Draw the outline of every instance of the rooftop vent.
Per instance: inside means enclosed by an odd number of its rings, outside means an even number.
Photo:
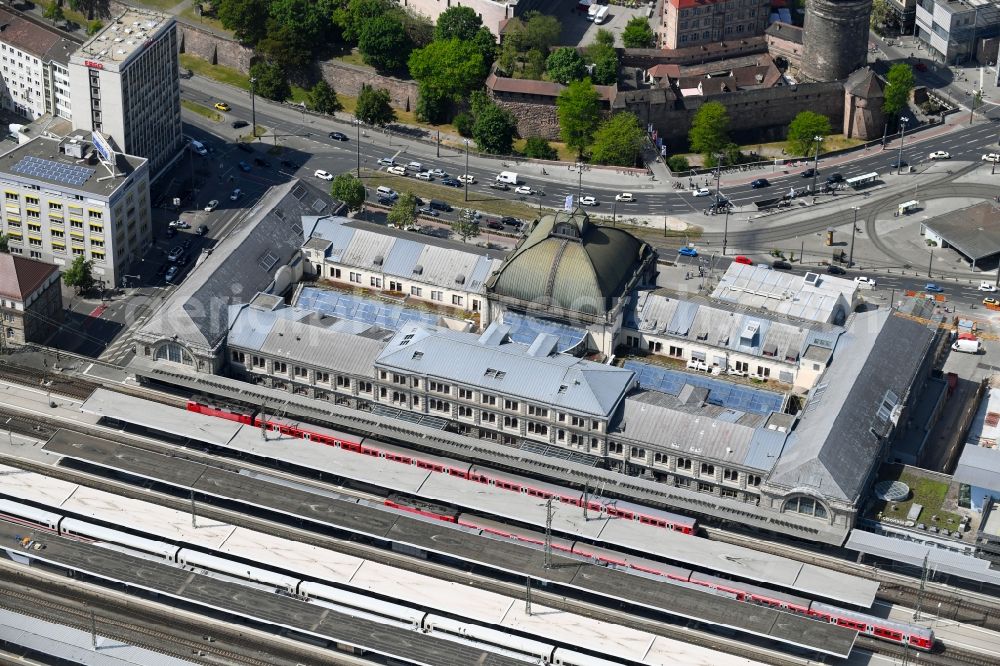
[[[384,260],[383,256],[379,255],[375,257],[374,256],[373,263],[375,266],[380,266],[382,265]]]
[[[807,272],[803,277],[803,284],[811,286],[815,286],[818,284],[820,276],[816,273],[812,272]]]
[[[422,265],[416,264],[418,265],[415,265],[412,272],[416,275],[421,275],[423,271],[423,269]]]
[[[460,274],[456,276],[455,280],[456,284],[457,284],[461,285],[465,283],[465,276],[461,274]]]

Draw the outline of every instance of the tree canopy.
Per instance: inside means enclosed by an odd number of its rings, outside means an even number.
[[[470,215],[459,215],[459,217],[451,223],[452,232],[459,236],[464,243],[469,239],[479,236],[481,231],[478,222]]]
[[[333,88],[327,83],[325,79],[320,79],[312,88],[309,95],[309,104],[311,109],[317,112],[329,115],[341,110],[342,106]]]
[[[725,106],[718,102],[709,102],[704,104],[699,108],[692,121],[688,136],[691,149],[704,155],[708,163],[715,164],[713,154],[724,151],[726,147],[730,142],[728,137],[729,117]]]
[[[434,40],[449,40],[454,38],[462,40],[472,40],[483,25],[481,18],[471,7],[453,6],[441,13],[436,22],[434,33]]]
[[[622,39],[623,45],[627,48],[649,48],[653,47],[655,39],[654,34],[647,19],[643,16],[635,16],[626,25],[622,33]]]
[[[513,151],[513,142],[517,129],[517,120],[510,111],[495,104],[490,104],[476,113],[473,129],[473,136],[479,149],[484,152],[500,155],[510,155]]]
[[[593,82],[598,85],[611,85],[617,82],[619,66],[618,52],[614,47],[614,35],[606,30],[599,30],[594,43],[587,50],[587,57],[594,66],[591,75]]]
[[[291,94],[291,89],[282,67],[275,63],[267,61],[259,61],[250,67],[250,76],[255,79],[255,93],[268,99],[279,101],[285,101]]]
[[[64,283],[70,287],[75,287],[77,294],[89,291],[93,286],[95,281],[92,274],[93,262],[87,259],[83,256],[77,256],[69,267],[63,271],[62,275]]]
[[[600,119],[599,106],[599,96],[590,79],[573,82],[563,89],[557,99],[557,111],[560,127],[560,134],[563,141],[581,156],[590,144]]]
[[[469,92],[482,86],[487,73],[488,63],[484,63],[482,55],[473,43],[455,38],[447,40],[435,40],[425,48],[414,51],[410,56],[408,63],[411,76],[420,83],[429,85],[455,101],[465,98]]]
[[[375,126],[384,126],[396,120],[395,111],[390,104],[391,98],[387,89],[377,89],[364,84],[358,96],[355,114],[363,123]]]
[[[640,152],[644,134],[637,117],[633,113],[623,112],[614,115],[602,123],[594,133],[591,154],[592,159],[597,163],[631,167],[635,165]]]
[[[546,70],[551,79],[562,84],[567,84],[572,81],[582,79],[586,73],[585,63],[575,48],[563,47],[551,52],[546,61]]]
[[[412,42],[407,34],[401,21],[395,16],[390,14],[377,17],[367,21],[362,28],[358,42],[358,48],[365,62],[381,71],[395,72],[401,70],[406,63],[412,49]]]
[[[253,45],[257,44],[266,34],[266,24],[270,8],[270,0],[220,0],[217,10],[217,16],[224,27],[233,31],[236,38],[241,42]]]
[[[401,229],[407,229],[415,225],[416,221],[416,208],[417,202],[416,197],[411,193],[407,192],[400,195],[388,213],[387,218],[388,222]]]
[[[65,15],[61,6],[57,0],[52,0],[45,10],[43,17],[50,20],[54,23],[56,23],[65,19]]]
[[[341,29],[343,39],[350,43],[358,43],[363,27],[372,19],[389,13],[393,8],[390,0],[348,0],[347,4],[339,6],[333,13],[333,20]]]
[[[883,111],[888,115],[899,116],[908,106],[909,96],[915,84],[913,70],[907,63],[895,63],[889,70],[886,77],[887,84],[884,91]]]
[[[798,113],[789,126],[787,135],[788,151],[793,156],[805,156],[812,155],[816,149],[815,137],[825,137],[830,134],[832,130],[830,120],[826,116],[812,111],[807,110]]]
[[[558,157],[558,153],[549,143],[546,139],[539,137],[530,137],[525,141],[524,152],[525,156],[536,159],[553,160]]]
[[[352,211],[360,210],[363,205],[366,198],[366,192],[363,183],[353,175],[348,173],[341,173],[335,177],[330,186],[330,193],[333,198],[341,201]]]

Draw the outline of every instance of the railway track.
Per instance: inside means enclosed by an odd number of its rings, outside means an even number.
[[[857,648],[879,653],[893,659],[893,663],[908,664],[919,664],[923,666],[996,666],[998,662],[996,657],[954,648],[939,643],[932,652],[919,652],[915,650],[909,650],[897,645],[891,645],[863,636],[859,636],[855,644]]]
[[[43,620],[55,622],[88,632],[95,627],[100,636],[117,640],[158,653],[212,666],[227,664],[245,664],[249,666],[275,666],[277,655],[273,658],[263,659],[221,647],[217,641],[204,640],[204,628],[190,625],[175,617],[165,618],[165,614],[149,613],[133,605],[127,609],[128,616],[110,610],[110,600],[97,600],[91,595],[67,593],[65,589],[55,592],[53,584],[23,572],[17,573],[0,568],[0,607]],[[184,637],[182,632],[201,636],[201,640]],[[157,630],[154,626],[172,627],[173,632]],[[287,664],[298,663],[296,658],[282,659]],[[30,587],[24,585],[24,578],[32,578]],[[258,647],[270,650],[272,646],[261,643]],[[163,645],[177,646],[166,650]],[[21,591],[26,587],[31,594]]]
[[[14,384],[50,391],[55,394],[78,400],[86,399],[97,385],[64,375],[44,371],[29,367],[11,364],[7,361],[0,361],[0,380]]]

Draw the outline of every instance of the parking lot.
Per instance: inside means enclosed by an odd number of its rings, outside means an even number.
[[[586,19],[586,14],[579,11],[577,2],[560,3],[557,7],[550,8],[549,12],[557,17],[562,24],[561,45],[570,46],[585,46],[594,43],[598,29],[606,29],[616,36],[616,45],[621,46],[621,34],[629,20],[636,16],[648,17],[652,8],[654,18],[658,15],[659,0],[652,2],[642,2],[635,8],[612,4],[610,5],[604,0],[598,4],[608,5],[608,13],[604,22],[598,26]]]

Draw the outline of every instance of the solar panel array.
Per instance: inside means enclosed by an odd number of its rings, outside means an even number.
[[[532,317],[508,311],[502,315],[503,323],[511,327],[510,337],[515,342],[531,344],[539,334],[545,333],[553,335],[558,338],[557,348],[559,352],[565,352],[572,349],[581,343],[586,337],[585,330]]]
[[[12,171],[19,174],[44,179],[55,182],[76,186],[83,185],[95,173],[95,169],[72,164],[66,164],[32,156],[25,156],[13,166]]]
[[[739,411],[766,415],[772,412],[781,412],[783,401],[782,394],[714,379],[704,376],[666,369],[661,367],[636,361],[629,360],[624,362],[624,367],[635,372],[640,386],[677,396],[686,384],[709,390],[707,403]]]
[[[391,305],[376,300],[334,291],[329,291],[310,287],[302,289],[297,305],[302,308],[310,309],[339,318],[366,323],[390,330],[398,330],[408,323],[415,322],[430,325],[437,325],[440,315],[403,306]]]

